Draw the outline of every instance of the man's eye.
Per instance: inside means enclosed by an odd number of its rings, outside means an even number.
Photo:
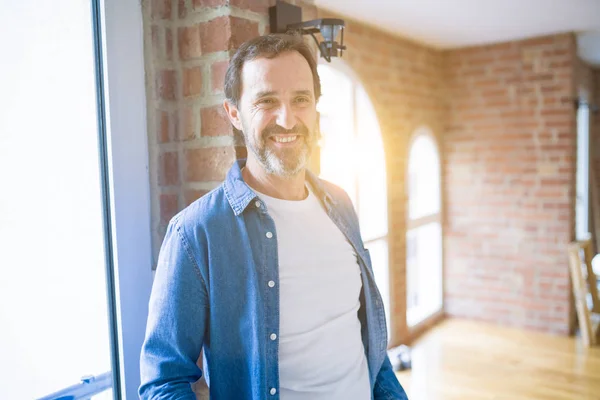
[[[301,97],[296,99],[296,102],[301,103],[308,103],[309,101],[309,99],[305,97]]]
[[[262,99],[259,101],[259,105],[260,104],[270,105],[275,103],[275,100],[273,99],[268,98],[266,99]]]

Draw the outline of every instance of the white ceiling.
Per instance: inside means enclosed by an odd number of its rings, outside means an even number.
[[[580,55],[587,61],[600,66],[600,0],[315,0],[315,4],[321,7],[360,21],[400,36],[406,37],[431,46],[444,49],[501,42],[550,34],[573,31],[587,34],[579,36]]]

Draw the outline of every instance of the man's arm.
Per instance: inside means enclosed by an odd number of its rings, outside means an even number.
[[[375,382],[373,396],[374,394],[374,400],[408,400],[407,396],[394,373],[392,366],[388,357],[386,356],[382,366],[378,374]]]
[[[170,223],[160,251],[158,263],[149,304],[149,315],[146,330],[146,337],[143,345],[140,359],[141,381],[139,392],[141,399],[167,399],[192,400],[196,399],[190,385],[202,376],[202,372],[196,363],[202,348],[207,316],[207,289],[198,267],[192,256],[177,215]]]

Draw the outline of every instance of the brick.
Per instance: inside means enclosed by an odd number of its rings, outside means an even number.
[[[184,195],[185,201],[186,206],[192,203],[206,194],[209,191],[203,190],[186,190]]]
[[[158,143],[165,143],[170,141],[170,136],[169,132],[170,128],[169,123],[169,117],[168,112],[164,111],[158,111],[157,125],[158,129]]]
[[[165,31],[165,55],[167,60],[172,61],[173,59],[173,36],[172,29],[170,28],[166,28]]]
[[[201,136],[229,136],[233,135],[233,129],[229,120],[223,107],[219,105],[214,107],[204,108],[201,111]]]
[[[229,40],[231,35],[230,22],[229,17],[225,16],[221,16],[200,25],[201,48],[203,53],[208,53],[229,50]]]
[[[155,19],[161,19],[166,20],[171,18],[172,14],[172,4],[171,0],[152,0],[151,5],[151,17]]]
[[[199,95],[202,90],[202,67],[193,67],[191,68],[185,68],[183,71],[183,85],[182,83],[183,91],[183,95],[185,98]]]
[[[185,152],[186,164],[186,182],[222,181],[235,159],[235,151],[233,147],[229,146],[227,147],[219,147],[192,149]]]
[[[181,110],[180,115],[180,122],[177,126],[181,129],[178,133],[178,139],[184,141],[190,140],[196,137],[196,114],[192,107],[186,107]]]
[[[176,185],[180,183],[179,177],[178,154],[175,152],[164,152],[159,157],[159,182],[158,182],[160,186],[167,186]]]
[[[217,93],[223,93],[224,89],[224,82],[226,73],[228,66],[228,61],[219,61],[221,62],[216,62],[211,65],[212,92],[216,94]]]
[[[230,18],[231,32],[231,38],[229,44],[229,49],[235,49],[239,47],[242,43],[258,36],[259,35],[258,28],[258,23],[256,22],[244,19],[242,18],[232,17]]]
[[[158,72],[156,81],[157,95],[160,99],[167,100],[176,100],[176,89],[177,83],[176,74],[174,70],[163,70]]]
[[[179,55],[181,60],[187,60],[199,58],[202,54],[202,50],[200,32],[200,28],[197,24],[196,26],[187,27],[183,27],[178,29],[178,35]]]
[[[160,220],[161,224],[167,224],[175,214],[179,211],[178,198],[178,194],[161,194],[159,199],[160,203]]]
[[[161,55],[162,53],[160,42],[159,27],[156,25],[152,25],[151,28],[151,36],[152,50],[155,55]]]
[[[186,3],[185,0],[178,0],[178,15],[179,19],[185,19],[187,15]]]

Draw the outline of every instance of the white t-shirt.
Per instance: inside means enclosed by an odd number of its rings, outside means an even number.
[[[362,285],[359,266],[353,249],[343,234],[331,220],[316,197],[309,191],[308,198],[300,201],[290,201],[273,198],[257,192],[267,207],[269,215],[274,219],[277,234],[280,286],[280,309],[279,358],[280,394],[281,400],[367,400],[371,398],[368,368],[361,336],[361,326],[357,313],[360,306],[359,296]]]

